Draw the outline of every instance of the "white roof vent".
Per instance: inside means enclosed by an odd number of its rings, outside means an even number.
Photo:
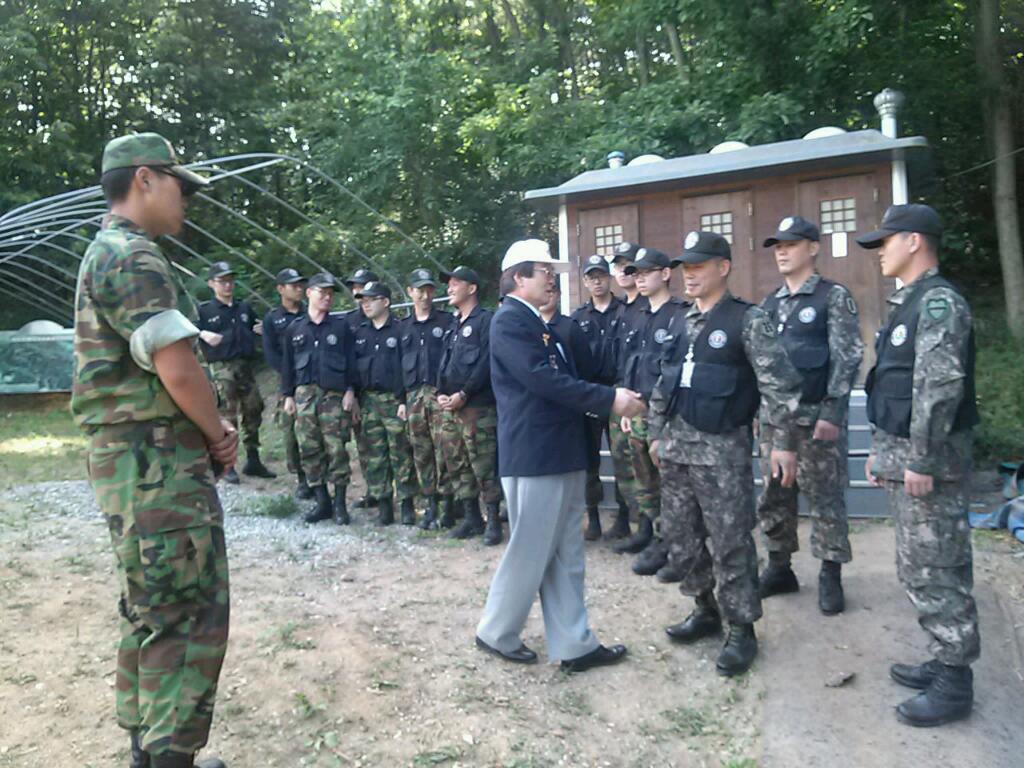
[[[664,158],[655,154],[644,154],[632,159],[627,165],[631,167],[634,166],[650,164],[664,160]]]
[[[65,330],[61,325],[49,320],[34,320],[23,325],[18,332],[22,334],[33,335],[44,335],[61,332]]]
[[[741,141],[726,141],[718,144],[709,150],[709,154],[716,154],[750,148],[747,144]]]
[[[815,129],[807,133],[802,139],[815,139],[829,137],[844,134],[847,132],[845,129],[834,126],[824,126]]]

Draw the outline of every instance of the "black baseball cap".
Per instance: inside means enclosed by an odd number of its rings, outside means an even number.
[[[634,261],[626,266],[623,270],[625,274],[632,274],[641,270],[651,270],[667,268],[671,268],[674,266],[667,255],[662,251],[652,248],[647,248],[641,247],[636,252]]]
[[[450,271],[442,270],[440,274],[442,281],[446,283],[453,278],[480,286],[480,278],[476,271],[468,267],[461,265]]]
[[[584,275],[588,274],[593,271],[600,271],[606,274],[610,274],[610,269],[607,260],[602,256],[598,254],[593,254],[585,262],[582,271]]]
[[[622,260],[630,262],[634,261],[640,246],[631,242],[625,241],[618,244],[615,248],[613,253],[612,262],[616,263]]]
[[[350,287],[354,284],[360,284],[364,285],[370,282],[375,282],[379,280],[379,278],[375,273],[368,269],[364,268],[359,268],[349,277],[344,281],[346,286]]]
[[[408,283],[411,287],[418,288],[428,285],[438,287],[431,272],[424,268],[417,268],[411,272],[408,279]]]
[[[699,264],[714,258],[722,258],[731,260],[731,249],[727,240],[720,234],[714,232],[698,231],[690,231],[684,239],[683,246],[683,253],[673,259],[673,264]]]
[[[234,275],[234,271],[228,263],[224,261],[219,261],[211,264],[208,269],[207,279],[210,280],[230,275]]]
[[[298,271],[292,268],[284,268],[277,273],[276,280],[276,284],[281,285],[298,283],[307,280]]]
[[[763,242],[764,247],[771,247],[782,241],[792,242],[803,239],[816,242],[820,241],[820,233],[818,227],[800,216],[790,216],[781,220],[775,233]]]
[[[338,287],[338,282],[334,276],[326,272],[321,272],[313,275],[308,282],[308,288],[329,288],[335,291]]]
[[[390,288],[384,283],[377,281],[372,281],[363,285],[363,288],[355,293],[354,295],[355,299],[381,297],[390,299],[392,294]]]
[[[867,249],[877,249],[887,237],[898,232],[916,232],[941,237],[943,228],[941,220],[937,212],[930,206],[923,204],[903,204],[891,206],[885,211],[879,230],[855,237],[858,244]]]

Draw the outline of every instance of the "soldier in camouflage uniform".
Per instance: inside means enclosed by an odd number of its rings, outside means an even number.
[[[799,586],[790,563],[792,553],[798,550],[798,492],[804,492],[811,513],[811,553],[821,561],[818,597],[819,609],[828,616],[842,612],[845,606],[841,577],[841,565],[851,560],[845,494],[847,484],[847,430],[850,392],[861,362],[863,349],[856,303],[847,288],[825,279],[814,270],[820,238],[818,228],[799,216],[783,218],[775,234],[764,241],[764,247],[773,247],[776,261],[785,283],[760,304],[776,326],[785,350],[803,380],[801,403],[795,419],[797,462],[797,484],[787,489],[769,478],[769,456],[774,437],[771,425],[765,421],[760,424],[761,470],[766,481],[758,506],[758,516],[767,541],[770,562],[760,578],[760,597],[798,591]]]
[[[651,401],[651,452],[660,463],[662,482],[662,533],[669,546],[671,562],[682,574],[681,593],[696,598],[696,608],[686,620],[665,630],[674,641],[689,643],[720,632],[722,616],[729,622],[729,633],[715,664],[720,675],[731,676],[747,671],[757,654],[757,643],[753,624],[762,614],[757,582],[757,553],[751,532],[755,525],[752,467],[752,424],[760,403],[762,418],[773,427],[770,474],[788,488],[795,481],[796,461],[792,420],[801,392],[800,377],[786,355],[772,322],[763,310],[733,297],[727,289],[732,257],[728,242],[717,233],[691,232],[685,237],[683,254],[675,260],[683,265],[686,293],[695,301],[665,344],[658,378]]]
[[[333,517],[336,524],[347,525],[350,521],[346,501],[346,491],[350,477],[349,458],[346,445],[349,439],[353,420],[359,420],[359,411],[355,393],[357,384],[354,335],[346,319],[329,313],[337,284],[332,274],[318,273],[312,277],[306,290],[308,308],[305,314],[291,323],[284,341],[281,382],[284,411],[294,419],[302,464],[306,469],[317,505],[304,519],[310,524]],[[335,493],[332,501],[327,484],[333,484]]]
[[[238,433],[218,413],[214,393],[196,355],[197,311],[153,239],[178,232],[184,222],[187,197],[208,182],[180,166],[171,144],[155,133],[115,138],[104,150],[101,183],[111,211],[83,258],[77,284],[74,345],[75,371],[70,411],[88,438],[88,474],[108,526],[120,585],[121,639],[117,653],[116,704],[119,725],[131,733],[131,768],[189,768],[208,738],[216,690],[228,636],[229,588],[222,509],[216,492],[214,473],[234,464]],[[204,768],[224,768],[218,759],[197,763]]]
[[[426,502],[426,510],[420,525],[425,531],[439,526],[438,503],[443,497],[445,511],[450,520],[454,501],[451,486],[441,448],[442,410],[437,401],[438,390],[436,386],[444,335],[455,323],[454,315],[434,307],[433,302],[437,285],[429,270],[421,268],[413,271],[409,277],[407,292],[413,303],[412,313],[404,322],[401,341],[403,381],[407,396],[407,422],[410,441],[421,493]]]
[[[393,489],[400,501],[401,521],[403,525],[415,525],[415,469],[405,424],[407,416],[406,393],[403,385],[400,341],[404,323],[390,314],[391,290],[381,282],[369,282],[354,296],[359,300],[366,319],[356,331],[356,363],[359,375],[359,396],[362,434],[370,449],[366,458],[366,473],[367,495],[377,500],[379,511],[378,525],[389,525],[394,522]]]
[[[370,282],[379,282],[379,277],[372,271],[365,268],[358,268],[343,282],[353,296],[362,289],[364,285]],[[367,474],[367,458],[372,449],[365,440],[361,422],[354,425],[354,431],[359,463],[364,482]],[[355,333],[366,318],[356,299],[356,306],[352,309],[344,311],[340,314],[350,325],[351,330]],[[377,500],[368,495],[364,495],[353,504],[354,508],[370,508],[376,506]]]
[[[267,313],[263,322],[263,348],[265,361],[280,377],[282,373],[284,346],[290,324],[305,314],[306,308],[303,302],[307,282],[294,268],[286,268],[279,271],[276,280],[276,288],[282,303]],[[279,396],[275,414],[275,422],[282,433],[288,470],[297,477],[296,498],[302,500],[312,498],[313,494],[301,465],[295,425],[295,416],[287,412],[284,407],[285,396]]]
[[[265,467],[259,458],[259,429],[262,423],[263,402],[255,379],[254,360],[257,353],[256,337],[262,333],[262,325],[247,302],[234,300],[234,272],[227,262],[220,261],[209,266],[207,283],[214,294],[214,299],[200,304],[199,311],[200,345],[216,387],[221,412],[237,429],[240,411],[242,441],[247,453],[247,460],[242,470],[243,474],[265,478],[273,478],[277,476]],[[232,469],[224,476],[227,482],[237,484],[239,479]]]
[[[638,288],[647,301],[647,306],[631,316],[623,341],[623,382],[626,387],[637,391],[649,402],[659,370],[659,362],[665,344],[681,325],[687,304],[671,295],[669,288],[673,264],[664,252],[650,248],[640,248],[635,261],[624,268],[626,272],[635,275]],[[633,571],[639,575],[656,575],[664,583],[676,582],[681,578],[668,563],[668,548],[660,533],[653,529],[661,514],[661,483],[659,471],[649,453],[649,423],[646,414],[622,421],[623,431],[628,433],[636,487],[636,496],[641,515],[641,524],[634,540],[639,544],[647,532],[647,542],[632,565]],[[622,551],[631,551],[630,547],[624,546]]]
[[[480,280],[475,270],[460,266],[450,272],[442,272],[451,304],[457,311],[456,324],[444,337],[444,350],[438,376],[438,402],[442,409],[442,445],[457,504],[463,508],[464,520],[450,535],[454,538],[463,539],[482,534],[486,545],[496,545],[504,539],[499,509],[501,490],[497,475],[497,412],[490,380],[489,330],[493,313],[479,306],[478,295]],[[485,526],[478,499],[482,494],[488,515]]]
[[[930,635],[933,658],[919,665],[894,664],[889,672],[895,681],[923,692],[897,706],[897,718],[912,726],[936,726],[969,716],[973,702],[973,677],[970,665],[981,655],[976,605],[971,593],[973,584],[971,535],[968,520],[968,483],[971,464],[972,429],[978,422],[974,375],[975,350],[971,311],[964,297],[938,272],[938,249],[943,227],[936,212],[924,204],[890,206],[878,231],[856,238],[863,247],[879,251],[883,276],[900,279],[903,284],[889,299],[890,316],[876,338],[877,363],[867,379],[868,417],[874,428],[872,451],[865,469],[870,482],[885,487],[895,527],[898,576],[918,614],[920,626]]]

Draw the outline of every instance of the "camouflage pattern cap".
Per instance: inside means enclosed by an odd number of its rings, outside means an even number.
[[[114,169],[144,166],[155,168],[167,168],[170,173],[185,182],[184,190],[185,194],[191,194],[208,185],[209,181],[203,177],[181,166],[174,149],[168,140],[156,133],[150,132],[123,136],[112,140],[104,148],[101,171],[104,174]]]

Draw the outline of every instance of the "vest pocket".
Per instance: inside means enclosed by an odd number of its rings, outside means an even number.
[[[828,347],[823,345],[819,346],[802,345],[789,350],[789,356],[792,363],[801,375],[802,381],[802,402],[809,403],[820,403],[827,391],[828,365],[830,354]]]
[[[727,413],[738,385],[738,372],[734,367],[711,363],[696,363],[689,390],[680,390],[687,393],[683,401],[683,419],[704,432],[719,433],[724,432],[727,421]]]

